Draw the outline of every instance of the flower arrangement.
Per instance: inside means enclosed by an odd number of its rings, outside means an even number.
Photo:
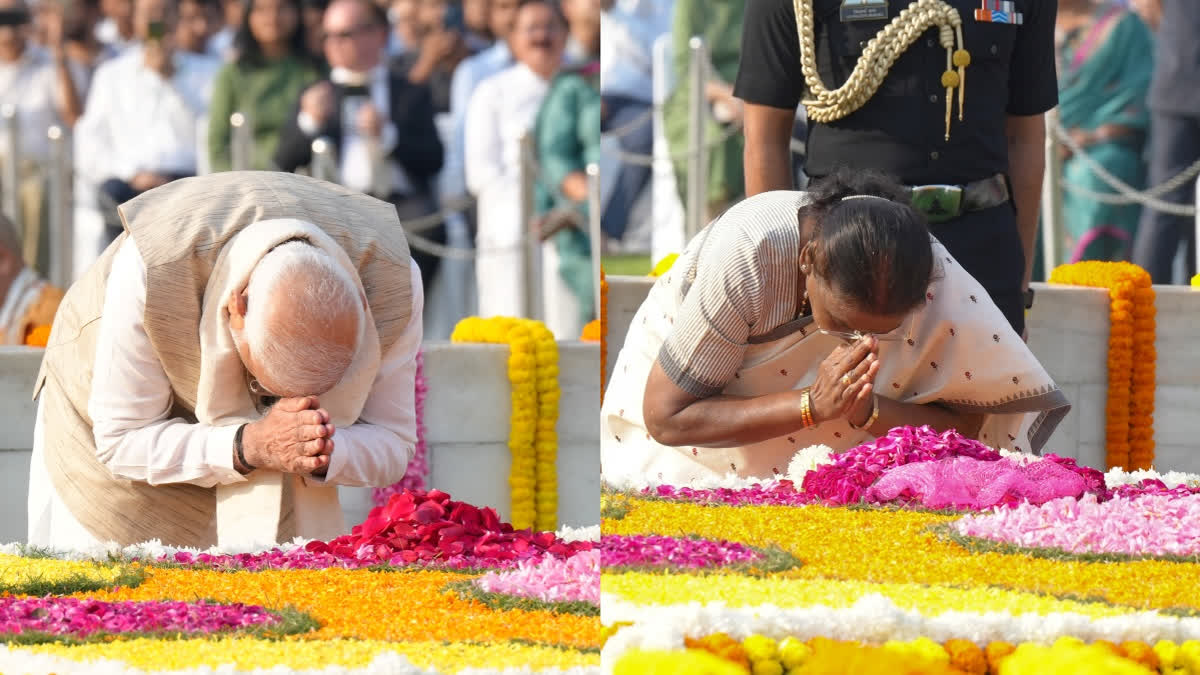
[[[452,342],[477,342],[510,345],[508,373],[512,389],[512,415],[509,444],[512,460],[510,477],[512,521],[516,527],[553,530],[557,523],[557,425],[559,400],[557,344],[552,333],[539,321],[502,317],[488,318],[470,317],[459,322],[451,336]]]
[[[604,489],[608,503],[622,506],[603,511],[601,553],[604,659],[616,672],[809,673],[873,672],[904,673],[1200,672],[1200,589],[1191,581],[1199,572],[1200,475],[1114,468],[1105,474],[1062,457],[999,452],[958,436],[904,426],[878,440],[839,454],[820,447],[801,450],[786,478],[710,480],[689,487],[648,483]],[[954,490],[954,472],[930,472],[930,488],[883,499],[877,488],[933,465],[951,467],[959,464],[1028,474],[1064,488],[1050,499],[1002,499],[937,507],[925,497]],[[791,558],[792,565],[766,565],[761,555],[774,549]]]
[[[426,428],[424,422],[424,406],[428,388],[424,373],[424,361],[422,352],[418,352],[416,360],[414,407],[417,438],[413,456],[409,463],[404,476],[397,483],[385,488],[375,488],[372,493],[375,506],[386,504],[392,495],[408,490],[425,490],[429,474],[428,445],[426,439]]]
[[[1108,468],[1120,466],[1144,469],[1151,468],[1154,458],[1153,413],[1154,409],[1156,356],[1155,347],[1155,295],[1149,274],[1137,265],[1121,262],[1085,261],[1056,267],[1051,274],[1048,282],[1108,289],[1111,304],[1108,364],[1108,388],[1106,410],[1106,451]]]
[[[0,546],[0,652],[0,670],[7,672],[233,672],[238,671],[425,674],[490,669],[520,672],[598,673],[600,625],[595,601],[599,594],[598,532],[530,532],[499,521],[494,510],[456,501],[435,490],[398,492],[349,535],[326,542],[297,542],[264,550],[234,553],[173,549],[153,542],[125,549],[105,547],[68,553],[26,551],[21,544]],[[505,593],[572,599],[574,612],[553,603],[530,605],[483,602],[460,594],[458,587],[490,582]]]

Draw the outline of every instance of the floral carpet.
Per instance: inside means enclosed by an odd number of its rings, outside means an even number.
[[[1105,474],[1053,455],[1038,457],[994,450],[953,433],[902,427],[871,443],[840,454],[814,447],[797,454],[787,475],[764,483],[728,478],[691,486],[647,485],[607,486],[602,497],[601,596],[605,670],[618,673],[1078,673],[1200,673],[1200,475],[1113,470]]]
[[[0,547],[0,673],[271,672],[379,673],[536,672],[599,672],[599,532],[566,528],[558,533],[516,529],[500,520],[494,510],[455,501],[440,491],[405,490],[394,493],[349,534],[329,542],[301,541],[269,550],[231,553],[178,550],[153,543],[135,547],[59,554],[12,545]]]

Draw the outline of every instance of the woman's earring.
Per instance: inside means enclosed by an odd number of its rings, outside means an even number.
[[[806,264],[801,264],[800,267],[800,271],[805,274],[809,273],[808,272],[808,265]]]

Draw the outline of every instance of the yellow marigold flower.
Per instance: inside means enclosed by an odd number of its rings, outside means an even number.
[[[1127,641],[1121,643],[1120,648],[1125,655],[1131,659],[1139,662],[1153,670],[1158,670],[1160,666],[1160,661],[1157,654],[1150,645],[1140,641]]]
[[[752,662],[770,660],[778,658],[778,646],[775,640],[761,635],[751,635],[744,640],[742,644],[747,654]]]
[[[789,669],[796,668],[802,665],[812,654],[812,649],[805,643],[793,637],[786,637],[779,644],[779,655],[783,665]]]
[[[776,660],[762,660],[753,662],[751,671],[752,675],[783,675],[784,671],[780,662]]]
[[[1179,668],[1185,669],[1189,674],[1200,674],[1200,641],[1193,640],[1189,640],[1180,644],[1176,655],[1174,665]]]
[[[998,670],[1000,662],[1015,651],[1015,646],[1010,643],[1002,641],[996,641],[988,644],[984,649],[990,671],[995,672]]]
[[[1122,657],[1109,651],[1105,647],[1093,645],[1081,645],[1059,639],[1052,648],[1030,643],[1022,644],[1010,655],[1000,661],[997,675],[1057,675],[1064,672],[1101,673],[1108,675],[1146,675],[1152,672],[1140,663]]]
[[[613,675],[645,675],[649,673],[656,675],[744,675],[745,671],[738,666],[706,651],[689,649],[685,651],[654,651],[632,650],[622,654],[613,667]]]

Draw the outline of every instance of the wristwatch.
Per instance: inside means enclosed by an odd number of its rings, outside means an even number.
[[[1032,308],[1034,302],[1035,292],[1033,288],[1029,288],[1024,291],[1023,296],[1024,307],[1027,311]]]

